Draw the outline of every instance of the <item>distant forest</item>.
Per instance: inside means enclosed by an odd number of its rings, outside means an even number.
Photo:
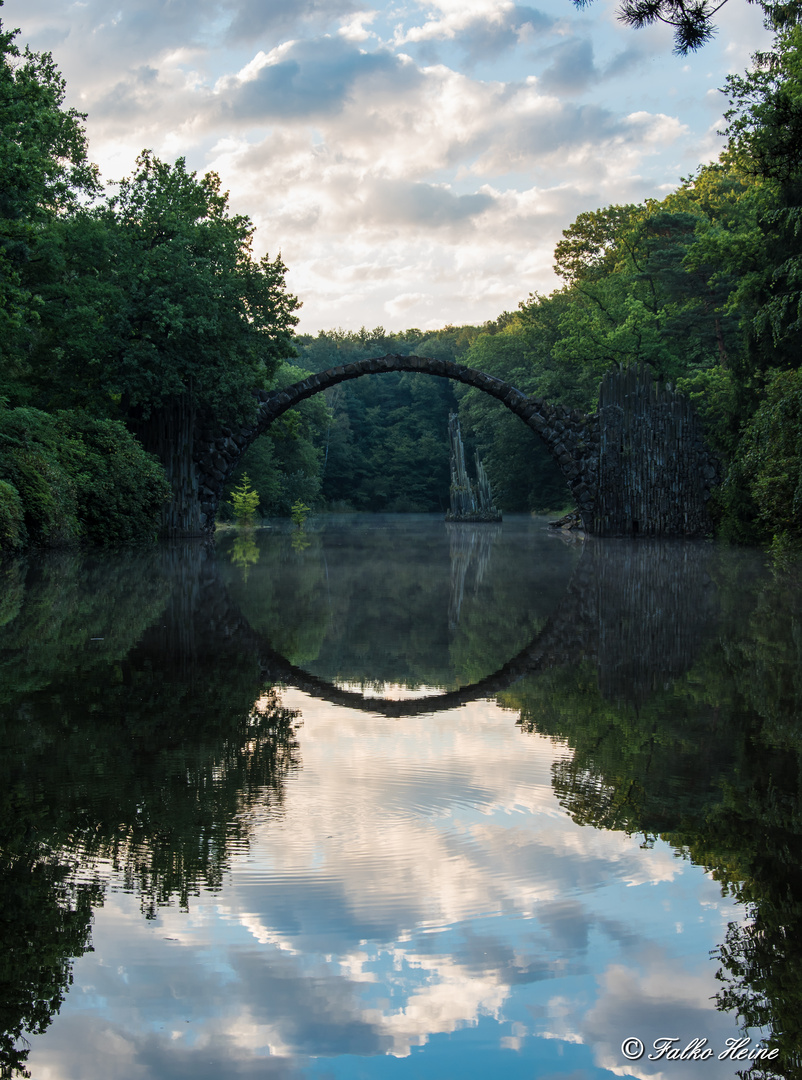
[[[109,196],[89,160],[82,115],[64,107],[65,84],[49,55],[19,50],[13,33],[0,30],[0,550],[84,540],[119,543],[154,535],[167,491],[163,468],[197,416],[212,414],[217,424],[242,423],[255,413],[254,389],[282,386],[339,363],[393,352],[447,358],[481,369],[552,402],[592,412],[603,373],[621,365],[642,364],[695,400],[724,477],[713,498],[717,534],[727,540],[786,548],[802,542],[802,27],[789,20],[775,29],[774,45],[745,75],[728,77],[727,147],[716,162],[702,166],[666,198],[587,211],[566,228],[553,256],[562,285],[548,296],[533,294],[486,325],[388,332],[381,328],[296,335],[298,300],[286,291],[282,258],[252,259],[252,222],[232,213],[215,173],[199,178],[180,159],[171,166],[143,151],[132,174]],[[441,512],[449,499],[448,414],[458,411],[467,447],[480,451],[500,508],[509,511],[563,510],[568,490],[537,438],[498,403],[472,388],[423,375],[390,373],[342,383],[281,418],[244,456],[230,486],[247,473],[265,515],[286,515],[297,499],[318,510]]]

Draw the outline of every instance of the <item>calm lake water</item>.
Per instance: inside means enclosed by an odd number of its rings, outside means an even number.
[[[538,519],[509,517],[502,525],[452,526],[430,516],[322,517],[300,534],[283,527],[123,555],[65,554],[0,564],[0,935],[0,1075],[49,1080],[140,1080],[250,1078],[597,1080],[613,1076],[733,1078],[751,1065],[745,1054],[762,1043],[776,1053],[751,1075],[799,1077],[802,1022],[802,757],[802,588],[792,572],[773,572],[762,554],[694,543],[567,541]]]

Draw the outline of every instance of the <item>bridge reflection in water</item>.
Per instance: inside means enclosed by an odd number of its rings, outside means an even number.
[[[632,702],[645,700],[651,692],[683,674],[694,663],[716,613],[716,593],[710,574],[717,555],[711,544],[663,540],[645,540],[635,544],[626,541],[586,542],[564,591],[535,634],[499,667],[472,683],[408,701],[387,700],[342,689],[336,680],[322,678],[284,656],[267,635],[254,629],[220,581],[214,586],[225,598],[226,634],[240,637],[244,647],[258,655],[261,672],[267,682],[293,686],[318,699],[334,704],[398,718],[444,711],[500,693],[525,676],[586,661],[595,665],[600,691],[610,700]],[[484,581],[501,526],[449,526],[450,566],[449,628],[454,631],[459,625],[467,575],[472,571],[472,587],[475,595]],[[220,565],[210,561],[201,572],[216,575]],[[369,684],[373,675],[368,668],[360,675]],[[387,681],[403,684],[402,674]],[[309,616],[318,619],[320,612],[313,607]],[[360,680],[351,673],[349,685]]]

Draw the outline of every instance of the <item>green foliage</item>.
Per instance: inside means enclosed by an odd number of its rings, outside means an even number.
[[[802,327],[802,259],[799,240],[802,229],[802,164],[798,153],[802,132],[802,25],[793,25],[777,34],[771,54],[756,58],[753,67],[745,76],[729,75],[726,85],[732,108],[727,112],[730,152],[737,157],[744,169],[762,181],[772,196],[758,222],[764,259],[755,276],[754,291],[758,306],[751,327],[755,340],[759,366],[799,366],[799,338]]]
[[[51,415],[32,409],[0,410],[0,476],[17,495],[23,518],[16,531],[17,539],[45,546],[58,546],[81,540],[102,544],[126,544],[155,538],[161,509],[169,493],[162,468],[118,421],[97,419],[79,411],[66,411]],[[5,496],[6,514],[13,514],[14,496]],[[10,540],[2,546],[19,546]]]
[[[51,383],[58,385],[56,403],[71,405],[77,403],[108,411],[116,401],[123,416],[141,423],[185,400],[192,409],[210,410],[222,424],[254,414],[253,388],[264,386],[281,358],[292,354],[291,340],[297,302],[284,288],[285,267],[280,258],[255,261],[251,258],[252,222],[240,215],[231,215],[216,173],[200,177],[188,171],[182,158],[170,166],[146,151],[139,156],[134,174],[119,183],[117,193],[96,210],[84,209],[57,223],[49,235],[49,259],[39,271],[38,290],[42,298],[39,330],[32,343],[31,383],[39,401],[53,407]]]
[[[754,501],[758,521],[779,541],[783,538],[799,541],[802,537],[802,370],[775,373],[768,386],[766,394],[750,423],[740,450],[744,473],[749,477],[749,490]]]
[[[319,395],[305,401],[276,420],[265,433],[254,441],[242,457],[229,482],[222,509],[232,514],[231,491],[246,471],[259,493],[259,510],[262,516],[290,516],[292,503],[299,498],[315,506],[320,500],[323,453],[321,446],[330,418],[324,395]],[[301,380],[310,373],[289,362],[280,366],[271,382],[274,387],[286,386]]]
[[[291,518],[296,529],[303,530],[310,508],[300,500],[296,500],[293,504],[291,510]]]
[[[496,505],[504,511],[544,511],[562,508],[570,499],[568,488],[558,468],[538,437],[498,402],[475,388],[469,388],[460,394],[460,420],[466,433],[469,452],[477,448],[487,471]],[[468,365],[508,381],[522,391],[541,395],[549,375],[547,346],[541,327],[535,328],[534,318],[528,322],[514,316],[498,333],[484,332],[475,338],[466,356]],[[549,400],[562,400],[552,384],[549,388]]]
[[[162,507],[171,494],[162,467],[118,421],[99,419],[80,411],[63,411],[56,414],[55,423],[59,460],[71,479],[75,492],[81,537],[96,543],[120,545],[152,540],[156,537]]]
[[[582,212],[566,229],[555,251],[555,266],[565,285],[549,297],[535,296],[486,325],[388,333],[382,326],[293,338],[298,301],[286,291],[283,262],[252,257],[253,224],[231,211],[217,175],[196,176],[181,158],[172,165],[143,150],[132,174],[99,206],[96,169],[88,162],[82,114],[64,108],[65,85],[49,54],[19,53],[13,32],[0,31],[0,398],[14,406],[121,419],[165,465],[174,491],[183,490],[192,468],[191,433],[196,424],[238,423],[254,415],[256,388],[280,385],[335,365],[392,352],[466,361],[554,403],[592,412],[601,376],[616,366],[641,363],[695,398],[725,479],[714,500],[722,536],[751,542],[797,536],[794,474],[796,414],[775,373],[799,369],[802,322],[802,165],[802,30],[793,7],[764,4],[776,41],[746,74],[727,78],[729,147],[717,163],[702,166],[667,198]],[[287,414],[248,450],[231,482],[236,486],[245,470],[255,479],[261,513],[290,515],[293,502],[362,510],[443,511],[449,484],[447,417],[458,406],[469,450],[480,448],[500,507],[510,510],[561,508],[567,491],[552,460],[527,429],[483,394],[421,375],[390,373],[338,385]],[[22,528],[14,525],[14,497],[4,492],[4,542],[67,543],[79,535],[120,543],[145,534],[163,492],[151,462],[143,471],[137,510],[136,461],[86,417],[79,431],[59,421],[63,453],[43,449],[47,440],[2,442],[1,480],[15,488],[23,508]],[[645,7],[637,1],[626,9],[629,22],[673,21],[683,49],[696,48],[711,13],[675,3]]]
[[[416,374],[393,372],[342,383],[326,392],[327,414],[323,431],[319,429],[314,441],[320,452],[321,496],[329,506],[371,511],[444,512],[447,503],[449,480],[448,414],[457,407],[452,383]],[[477,332],[475,327],[449,327],[430,334],[415,329],[388,335],[382,327],[351,333],[339,330],[299,339],[299,363],[312,372],[386,353],[437,357],[465,362],[465,351]],[[313,502],[301,491],[297,492],[302,501]]]
[[[249,524],[258,508],[260,499],[259,493],[251,488],[248,473],[243,473],[240,483],[231,493],[231,498],[235,517],[240,524]]]
[[[24,521],[24,508],[18,491],[13,485],[0,479],[0,552],[18,550],[23,546],[27,537],[27,532]]]
[[[39,261],[49,225],[75,209],[80,195],[92,197],[98,191],[96,168],[88,163],[82,113],[64,108],[65,84],[49,53],[36,54],[26,48],[21,54],[15,42],[16,31],[9,32],[0,25],[0,362],[0,391],[17,389],[26,367],[25,346],[29,335],[37,326],[42,303],[30,281],[31,267]]]
[[[52,546],[68,544],[77,539],[80,532],[75,484],[59,458],[54,420],[46,414],[31,409],[0,410],[0,476],[18,492],[23,512],[25,532],[31,543]]]
[[[68,542],[80,533],[105,542],[127,542],[152,530],[153,506],[163,513],[163,483],[152,462],[136,455],[100,418],[123,419],[144,445],[169,467],[173,491],[183,491],[192,468],[191,430],[201,412],[217,425],[244,420],[257,409],[253,390],[265,385],[281,359],[291,355],[296,299],[286,292],[281,258],[255,260],[251,253],[253,226],[246,217],[231,214],[217,175],[195,176],[181,159],[171,166],[144,150],[132,175],[119,183],[115,194],[93,209],[91,200],[100,193],[96,169],[87,162],[82,114],[63,108],[65,85],[49,54],[19,53],[12,34],[0,31],[0,395],[4,403],[48,411],[85,409],[98,420],[93,428],[87,416],[77,431],[63,424],[59,433],[69,444],[61,454],[26,445],[4,446],[1,478],[13,484],[22,499],[29,539],[36,543]],[[133,497],[138,469],[140,506]]]

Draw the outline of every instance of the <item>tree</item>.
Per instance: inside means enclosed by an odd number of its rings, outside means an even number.
[[[674,53],[683,56],[704,46],[715,36],[716,28],[713,20],[727,0],[650,0],[623,0],[618,15],[619,20],[629,26],[639,28],[661,22],[674,28]],[[769,0],[758,0],[766,13],[767,21],[775,25],[783,25],[796,18],[797,5],[794,0],[786,3],[773,3]],[[571,0],[580,9],[589,5],[594,0]]]
[[[234,486],[247,472],[259,493],[258,506],[262,516],[290,516],[293,502],[299,499],[315,504],[319,498],[322,478],[323,454],[320,444],[325,440],[330,418],[324,395],[320,394],[307,399],[272,423],[248,448],[242,456],[226,486],[221,513],[230,514]],[[310,374],[295,363],[282,363],[271,382],[271,389],[281,388],[302,380]]]
[[[49,275],[39,284],[47,312],[37,344],[38,393],[50,395],[45,405],[79,403],[97,411],[115,411],[165,467],[174,497],[165,521],[166,532],[195,534],[202,530],[193,465],[193,439],[199,421],[212,429],[252,420],[258,405],[253,391],[265,386],[282,358],[293,355],[292,334],[298,300],[285,290],[285,267],[280,256],[255,261],[250,253],[254,228],[248,217],[229,214],[228,200],[215,173],[198,178],[181,159],[169,166],[147,151],[140,154],[134,174],[120,183],[118,192],[99,209],[78,211],[57,230]],[[53,402],[53,383],[73,399]]]
[[[250,525],[254,515],[259,505],[259,493],[250,487],[250,481],[247,473],[243,473],[240,484],[233,490],[231,495],[235,517],[240,525]]]
[[[802,25],[778,33],[773,51],[765,56],[756,57],[752,68],[745,76],[729,75],[726,88],[732,106],[726,114],[730,154],[766,188],[771,199],[758,220],[762,241],[762,271],[753,285],[758,305],[751,328],[757,347],[759,366],[799,366],[799,336],[802,329],[802,258],[799,241],[802,225]]]
[[[403,512],[445,511],[449,481],[448,414],[457,406],[452,382],[423,375],[393,372],[341,384],[326,393],[329,411],[320,440],[322,451],[321,472],[323,497],[332,504],[361,510]],[[396,334],[388,334],[381,326],[369,331],[347,332],[339,330],[299,339],[302,366],[318,372],[333,366],[387,353],[425,355],[460,361],[474,328],[449,328],[425,335],[415,328]],[[302,490],[297,497],[311,501]]]
[[[0,21],[0,370],[0,395],[14,393],[24,371],[27,340],[38,321],[41,302],[30,282],[30,268],[41,256],[48,225],[74,211],[81,198],[91,198],[99,193],[97,170],[87,159],[87,144],[83,124],[86,115],[64,107],[65,84],[49,53],[20,52],[15,42],[18,31],[6,31]]]
[[[745,477],[756,506],[757,517],[778,542],[802,540],[802,371],[776,372],[767,389],[767,392],[749,425],[741,445],[738,464]]]
[[[562,509],[570,499],[569,491],[558,467],[538,436],[498,402],[475,388],[469,388],[460,397],[460,418],[478,449],[488,473],[495,502],[503,510],[514,512]],[[469,365],[505,380],[526,393],[542,395],[541,378],[550,358],[545,335],[538,334],[533,323],[517,316],[497,333],[483,332],[473,342],[465,359]]]

